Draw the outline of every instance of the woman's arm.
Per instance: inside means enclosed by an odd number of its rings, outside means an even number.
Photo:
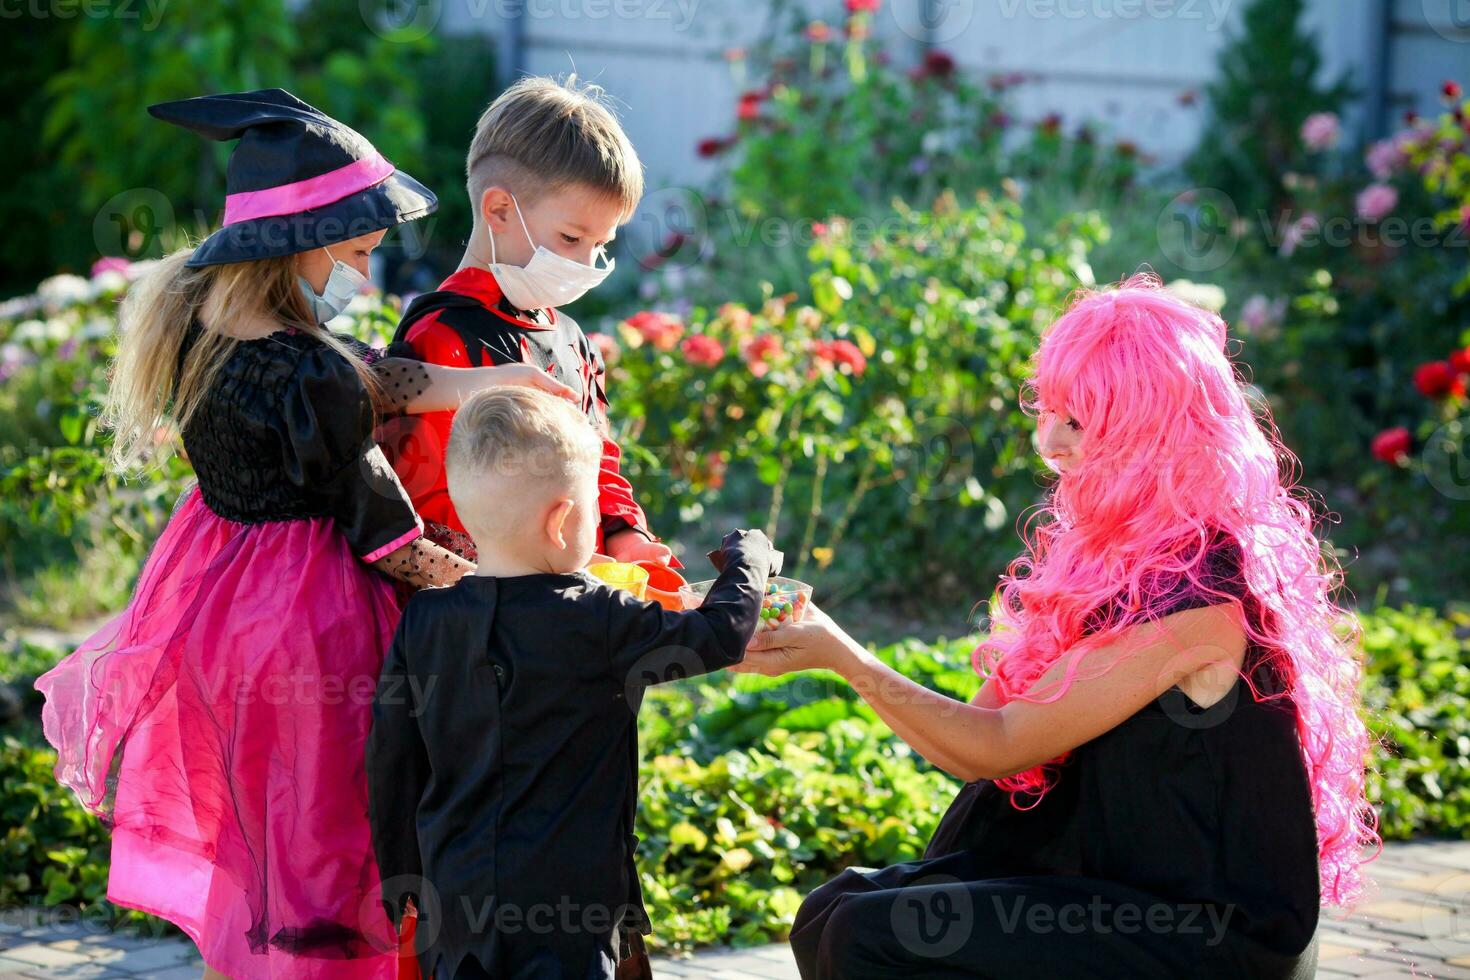
[[[479,367],[452,367],[391,356],[377,361],[372,365],[383,383],[389,402],[396,411],[412,414],[456,410],[462,402],[476,391],[498,385],[522,385],[532,387],[571,401],[576,400],[572,389],[533,365],[513,364]]]
[[[812,606],[802,623],[755,636],[745,661],[731,670],[775,675],[798,669],[827,668],[843,676],[894,732],[930,762],[966,782],[1008,776],[1050,760],[1114,728],[1184,678],[1214,663],[1236,670],[1244,653],[1245,636],[1229,604],[1186,610],[1129,628],[1117,641],[1087,652],[1088,670],[1114,663],[1102,676],[1076,679],[1057,699],[1046,703],[1017,700],[996,708],[984,689],[969,705],[930,690],[889,668]],[[1030,689],[1033,696],[1045,696],[1059,687],[1066,661],[1056,664]]]

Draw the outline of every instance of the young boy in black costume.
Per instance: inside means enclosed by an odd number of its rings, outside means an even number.
[[[447,456],[449,492],[478,549],[478,571],[452,586],[419,592],[406,608],[380,677],[367,753],[371,820],[386,904],[396,923],[410,897],[419,911],[420,957],[425,977],[573,978],[647,975],[641,936],[651,931],[641,899],[634,857],[638,756],[635,718],[645,685],[721,669],[740,660],[755,629],[768,576],[779,571],[780,555],[760,531],[732,531],[716,557],[723,570],[701,607],[673,613],[582,573],[597,539],[599,437],[572,405],[529,389],[490,390],[469,399],[455,415]]]

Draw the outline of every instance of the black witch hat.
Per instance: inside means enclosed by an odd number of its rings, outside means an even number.
[[[194,267],[290,255],[347,240],[427,215],[437,209],[437,198],[426,187],[388,162],[363,136],[280,88],[240,93],[205,96],[148,106],[149,114],[216,140],[240,140],[229,158],[223,227],[199,245],[186,265]]]

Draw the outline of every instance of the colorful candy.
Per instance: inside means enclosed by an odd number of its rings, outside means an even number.
[[[801,621],[811,596],[811,587],[793,579],[778,577],[769,582],[763,598],[756,632],[775,630],[791,623]],[[697,608],[702,603],[706,593],[713,584],[713,580],[686,585],[678,591],[687,609]]]
[[[810,592],[810,587],[786,580],[785,582],[770,582],[763,600],[758,631],[767,631],[776,629],[791,623],[800,621],[804,613]]]

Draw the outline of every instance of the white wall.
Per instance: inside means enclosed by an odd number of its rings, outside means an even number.
[[[986,74],[1022,70],[1034,79],[1015,92],[1019,113],[1027,120],[1060,111],[1069,126],[1093,119],[1114,137],[1131,139],[1164,163],[1178,159],[1194,145],[1203,112],[1180,104],[1181,93],[1201,90],[1213,73],[1216,57],[1246,0],[885,0],[874,24],[897,61],[913,60],[926,38],[953,54],[966,69]],[[651,188],[702,183],[710,167],[694,154],[698,139],[729,133],[741,83],[723,56],[727,48],[751,44],[769,27],[770,3],[759,0],[441,0],[438,30],[479,31],[500,37],[503,52],[519,46],[522,69],[539,74],[575,71],[602,84],[622,102],[622,119],[647,167]],[[1348,72],[1367,95],[1376,60],[1387,50],[1390,126],[1408,108],[1433,112],[1439,86],[1449,76],[1470,83],[1470,0],[1310,0],[1309,25],[1318,35],[1327,79]],[[809,0],[804,7],[837,26],[843,19],[841,0]],[[1352,125],[1373,126],[1368,99],[1348,114]],[[510,38],[515,11],[521,10],[519,43]],[[1387,47],[1383,44],[1385,4],[1392,22]],[[923,8],[939,13],[925,22],[918,16]]]

